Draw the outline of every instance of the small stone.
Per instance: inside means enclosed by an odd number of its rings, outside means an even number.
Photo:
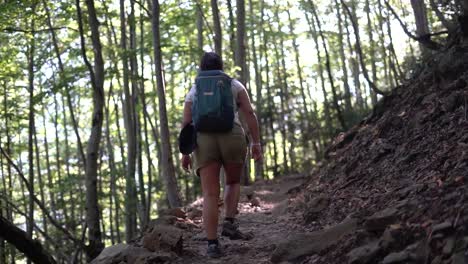
[[[252,207],[256,207],[260,206],[261,202],[259,198],[257,197],[253,197],[250,201],[250,203]]]
[[[451,264],[466,264],[465,259],[465,255],[463,251],[459,251],[452,255],[451,262]]]
[[[446,241],[442,251],[443,255],[450,255],[452,252],[454,248],[455,244],[455,239],[452,235],[452,237],[449,237]]]
[[[447,231],[452,228],[452,223],[450,221],[447,221],[443,222],[434,226],[433,225],[432,232],[434,234],[439,232],[443,232]]]
[[[172,208],[166,209],[161,211],[160,215],[164,215],[173,216],[180,218],[186,218],[187,216],[185,212],[182,208],[178,207],[174,208]]]
[[[304,234],[302,233],[292,237],[290,240],[280,243],[272,254],[271,259],[272,263],[279,263],[282,261],[292,261],[300,257],[316,254],[332,245],[336,243],[344,236],[356,231],[358,222],[356,219],[351,218],[347,218],[340,223],[327,229],[318,231],[308,234]]]
[[[377,255],[381,248],[379,247],[379,243],[378,241],[374,241],[370,243],[360,247],[354,249],[350,251],[347,255],[349,259],[349,263],[352,264],[368,263]]]
[[[123,252],[128,248],[132,246],[124,244],[123,244],[117,244],[106,248],[101,252],[99,256],[92,261],[91,264],[109,264],[117,262],[117,263],[124,258]]]
[[[382,264],[386,264],[399,263],[410,259],[410,257],[409,253],[405,251],[401,251],[401,252],[392,253],[386,256],[383,260]]]
[[[365,226],[366,230],[371,231],[381,231],[385,230],[387,226],[394,223],[397,219],[399,211],[397,209],[393,208],[388,208],[378,212],[371,216],[366,219]]]
[[[442,262],[442,257],[440,256],[435,257],[432,261],[431,264],[441,264]]]
[[[191,210],[187,213],[187,217],[190,219],[193,219],[202,217],[202,210],[195,208],[191,208]]]
[[[154,226],[151,232],[147,234],[143,237],[142,242],[143,247],[153,252],[159,250],[168,250],[173,251],[178,254],[182,253],[183,245],[183,232],[179,229],[175,227],[167,225]]]

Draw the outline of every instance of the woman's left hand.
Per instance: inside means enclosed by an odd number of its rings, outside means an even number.
[[[183,155],[181,160],[182,166],[185,171],[187,171],[192,167],[192,163],[191,158],[189,155]]]

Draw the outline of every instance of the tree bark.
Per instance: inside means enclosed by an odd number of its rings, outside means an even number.
[[[91,35],[94,57],[94,71],[89,61],[86,63],[91,77],[91,82],[93,90],[93,102],[92,125],[87,148],[86,177],[86,218],[88,229],[88,234],[89,244],[87,248],[87,259],[91,260],[98,256],[104,248],[104,243],[102,242],[100,226],[100,218],[98,204],[97,182],[98,162],[103,121],[104,91],[103,87],[104,81],[104,61],[102,55],[99,29],[99,25],[93,0],[85,0],[87,8],[88,16],[88,23],[91,31]],[[83,26],[81,18],[81,10],[79,0],[76,3],[78,16],[78,20],[81,36],[82,49],[85,50],[84,39]],[[83,51],[83,56],[87,62],[86,54]]]
[[[416,27],[416,33],[419,38],[426,38],[430,39],[428,22],[426,6],[424,2],[424,0],[410,0],[413,11],[415,19]],[[427,55],[428,50],[421,44],[420,45],[421,51],[422,53]]]
[[[196,16],[197,34],[197,42],[198,54],[200,58],[202,56],[204,51],[203,50],[203,13],[202,9],[198,6],[197,5],[196,12]]]
[[[235,31],[236,24],[234,21],[234,17],[232,5],[232,1],[231,0],[227,0],[228,14],[229,14],[228,19],[229,17],[229,46],[230,54],[232,54],[232,58],[236,67],[238,64],[238,58],[237,54],[238,50],[237,51],[236,34],[236,29]],[[237,18],[238,20],[238,15]]]
[[[138,182],[134,191],[135,191],[138,211],[140,219],[140,226],[142,227],[146,226],[146,216],[145,218],[147,204],[146,202],[144,174],[143,169],[143,149],[142,128],[140,114],[140,112],[136,110],[141,108],[141,104],[139,88],[140,82],[138,69],[137,50],[137,40],[135,10],[133,0],[131,3],[131,11],[129,19],[130,31],[130,45],[131,55],[130,59],[131,71],[132,97],[134,106],[133,113],[135,122],[136,144],[136,154]],[[142,45],[140,49],[145,48]],[[138,201],[138,196],[139,194],[139,204]],[[140,34],[144,33],[142,30]]]
[[[377,70],[375,54],[375,41],[373,41],[374,37],[373,34],[373,30],[372,23],[370,15],[371,13],[369,0],[366,0],[365,5],[365,11],[367,19],[367,24],[366,28],[369,40],[371,40],[369,44],[370,48],[370,59],[372,75],[372,79],[375,84],[377,81]],[[377,102],[377,95],[369,86],[370,90],[369,92],[371,97],[372,106],[375,106]]]
[[[382,95],[386,95],[386,93],[385,93],[379,89],[377,87],[374,83],[370,78],[364,61],[362,48],[361,47],[361,43],[359,34],[359,30],[356,19],[353,15],[350,9],[343,0],[341,0],[341,1],[347,12],[352,24],[354,33],[355,33],[356,43],[357,52],[359,56],[359,59],[363,73],[364,76],[372,90],[378,94]]]
[[[175,175],[175,170],[172,158],[172,154],[170,136],[168,125],[166,105],[164,81],[162,69],[162,59],[160,37],[160,30],[159,26],[160,20],[160,8],[158,0],[153,0],[152,11],[153,16],[152,19],[153,43],[154,49],[154,59],[158,91],[158,92],[160,127],[161,140],[162,146],[161,152],[162,164],[162,174],[165,181],[167,192],[167,196],[170,207],[179,207],[182,205]]]
[[[324,108],[325,121],[325,125],[329,140],[334,139],[334,130],[333,130],[331,114],[330,109],[330,105],[325,85],[325,80],[322,60],[321,51],[318,39],[317,29],[315,24],[315,20],[310,18],[307,12],[305,12],[305,16],[308,22],[309,28],[309,32],[313,39],[315,46],[316,54],[318,62],[320,85],[324,98],[323,108]]]
[[[343,22],[342,17],[341,8],[337,0],[335,0],[335,6],[338,23],[338,40],[340,59],[341,63],[341,67],[343,74],[344,96],[345,108],[344,106],[345,113],[349,115],[352,111],[351,94],[349,85],[347,64],[346,63],[346,58],[344,48],[345,48],[345,44],[343,40]]]
[[[213,18],[214,30],[214,35],[215,51],[222,59],[222,30],[220,20],[219,10],[218,5],[218,1],[216,0],[211,0],[211,5]],[[154,18],[154,14],[153,12],[153,16]]]
[[[249,0],[249,7],[251,31],[251,35],[250,39],[251,41],[252,59],[254,67],[255,78],[256,94],[255,102],[256,108],[256,112],[260,124],[259,127],[260,142],[263,148],[263,141],[264,141],[262,132],[263,110],[262,82],[262,78],[260,66],[258,61],[261,61],[261,52],[258,53],[259,58],[257,58],[257,50],[255,44],[255,28],[260,25],[255,25],[255,21],[256,17],[253,9],[253,5],[252,0]],[[255,180],[260,180],[264,178],[264,174],[263,161],[256,161],[255,164]]]
[[[69,109],[70,115],[72,121],[75,134],[77,139],[78,149],[82,160],[85,167],[86,164],[86,159],[83,146],[80,135],[79,136],[78,125],[75,116],[75,111],[72,102],[70,92],[70,88],[67,81],[65,83],[65,93],[67,97],[67,105]],[[65,79],[65,68],[61,57],[56,34],[51,21],[50,11],[47,4],[45,0],[42,0],[46,13],[48,26],[51,34],[54,51],[58,61],[59,71],[60,69],[60,75],[62,79]]]
[[[35,180],[34,173],[34,143],[33,139],[35,131],[34,112],[34,85],[35,43],[35,34],[33,33],[28,47],[27,58],[28,56],[28,71],[29,93],[29,119],[28,142],[28,152],[29,174],[28,172],[29,180],[29,200],[28,213],[27,230],[28,238],[33,239],[34,214],[34,202],[32,198],[34,195],[34,178]],[[31,21],[31,28],[34,32],[35,26],[35,18],[33,17]],[[28,263],[32,262],[28,259]],[[33,10],[36,9],[34,5]]]
[[[124,121],[127,139],[127,160],[126,181],[125,204],[125,226],[126,242],[128,243],[133,239],[136,234],[136,214],[137,204],[135,175],[136,167],[136,149],[137,145],[134,97],[135,95],[130,93],[129,80],[129,68],[127,42],[126,26],[125,0],[120,0],[120,27],[121,33],[120,46],[122,51],[121,56],[123,71],[123,81],[124,97],[123,106]]]
[[[329,79],[332,92],[333,102],[334,107],[337,112],[337,118],[343,130],[347,130],[347,126],[343,116],[341,108],[338,102],[338,97],[334,83],[333,76],[331,69],[330,57],[321,26],[320,20],[318,16],[317,11],[315,6],[311,0],[309,0],[309,3],[311,7],[312,13],[314,16],[316,21],[319,34],[321,36],[323,49],[324,49],[326,57],[326,67]]]

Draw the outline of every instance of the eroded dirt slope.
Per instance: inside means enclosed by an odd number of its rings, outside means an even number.
[[[467,201],[468,167],[468,48],[455,47],[435,57],[417,77],[397,88],[395,92],[379,103],[373,114],[346,133],[339,136],[327,152],[327,159],[323,166],[312,174],[311,180],[297,198],[296,214],[302,215],[302,222],[310,232],[338,224],[348,217],[357,220],[358,225],[330,246],[319,250],[310,251],[294,261],[308,263],[468,263],[463,255],[468,243],[468,205]],[[277,253],[281,259],[288,259],[287,253]]]

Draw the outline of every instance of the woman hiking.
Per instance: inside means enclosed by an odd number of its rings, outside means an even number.
[[[208,242],[207,255],[214,258],[223,256],[217,237],[218,215],[218,201],[220,193],[220,169],[224,166],[226,181],[224,196],[225,216],[221,234],[232,239],[249,239],[246,235],[239,231],[235,217],[237,212],[240,190],[240,177],[246,160],[247,146],[246,137],[239,118],[238,111],[240,110],[244,116],[250,132],[250,137],[252,158],[256,160],[262,159],[262,155],[257,118],[252,106],[246,89],[238,80],[230,78],[223,71],[223,63],[219,55],[213,52],[206,52],[202,57],[199,71],[195,83],[190,90],[185,99],[183,115],[183,127],[193,123],[197,134],[196,145],[193,155],[194,161],[193,166],[190,155],[183,155],[181,161],[183,168],[187,170],[192,167],[201,180],[203,196],[203,223]]]

